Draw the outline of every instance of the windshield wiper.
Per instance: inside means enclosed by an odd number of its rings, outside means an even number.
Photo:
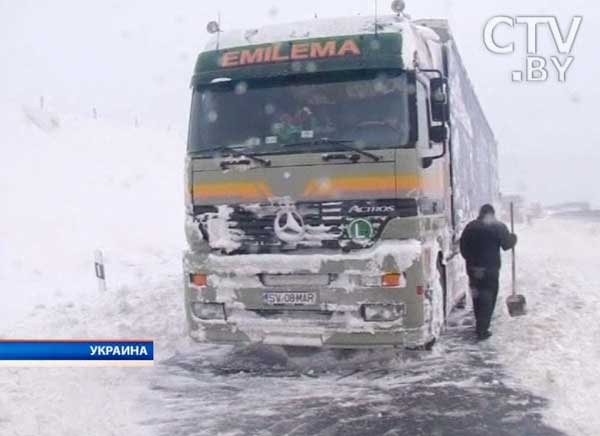
[[[338,145],[347,150],[352,151],[359,154],[367,157],[377,162],[381,160],[381,157],[353,145],[356,142],[353,140],[335,139],[322,138],[310,141],[302,141],[283,145],[286,147],[298,147],[303,146],[326,145]]]
[[[233,157],[246,157],[253,161],[258,163],[265,167],[269,167],[271,164],[271,160],[261,158],[251,153],[247,152],[248,148],[244,148],[238,149],[236,145],[229,145],[227,146],[214,147],[201,151],[204,152],[209,152],[220,151],[224,156],[228,153]],[[227,166],[229,166],[236,163],[227,163]]]

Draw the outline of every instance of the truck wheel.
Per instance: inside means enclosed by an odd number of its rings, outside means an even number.
[[[437,340],[438,339],[434,338],[422,345],[412,346],[405,346],[404,348],[408,351],[431,351],[433,348]]]

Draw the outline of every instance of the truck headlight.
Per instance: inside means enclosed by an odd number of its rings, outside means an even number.
[[[191,308],[194,315],[198,318],[204,320],[226,320],[225,313],[224,304],[216,303],[205,303],[195,302],[191,304]]]
[[[372,322],[383,322],[396,321],[402,318],[404,314],[404,304],[364,304],[361,308],[362,315],[365,321]]]

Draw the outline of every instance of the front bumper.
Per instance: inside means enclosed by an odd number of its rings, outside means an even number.
[[[414,244],[408,247],[404,244],[391,251],[389,256],[379,248],[352,255],[316,255],[321,258],[317,262],[314,255],[256,255],[220,256],[189,252],[184,255],[185,305],[190,336],[199,341],[215,343],[261,343],[277,345],[350,348],[403,346],[414,347],[423,345],[434,339],[426,316],[427,292],[417,292],[423,281],[419,247]],[[320,296],[313,306],[271,306],[264,303],[264,293],[274,291],[314,291]],[[284,275],[289,274],[326,275],[333,278],[327,285],[311,285],[309,290],[301,284],[290,286],[266,286],[260,276],[267,273]],[[397,288],[366,287],[361,284],[361,277],[370,273],[381,273],[385,271],[403,273],[406,279],[402,286]],[[400,305],[404,308],[401,318],[391,321],[366,321],[363,309],[367,304]],[[224,309],[223,319],[200,319],[191,308],[194,303],[221,303]],[[189,276],[195,273],[205,273],[209,278],[206,286],[197,287],[190,283]]]
[[[273,345],[333,348],[419,347],[429,343],[433,338],[426,327],[416,328],[374,329],[367,325],[363,329],[359,328],[350,329],[345,325],[338,326],[334,325],[322,326],[310,322],[281,325],[281,323],[252,323],[246,324],[233,321],[201,321],[188,314],[190,336],[200,342],[232,344],[253,343],[260,343]]]

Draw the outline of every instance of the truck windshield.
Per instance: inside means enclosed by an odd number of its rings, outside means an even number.
[[[335,149],[335,141],[347,141],[360,148],[408,147],[411,142],[411,126],[409,114],[409,96],[410,88],[405,74],[400,71],[363,71],[358,73],[329,75],[310,75],[242,81],[223,80],[212,84],[195,88],[193,93],[188,148],[190,152],[217,151],[221,149],[249,149],[256,153],[295,152],[304,148],[309,149],[316,146]]]

